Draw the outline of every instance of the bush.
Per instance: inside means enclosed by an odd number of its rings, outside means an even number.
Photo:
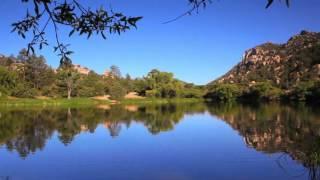
[[[158,90],[154,89],[155,90],[148,90],[145,92],[147,97],[151,98],[160,97],[161,95],[161,94]]]
[[[92,97],[96,95],[94,87],[79,87],[81,88],[77,89],[77,96],[82,97]]]
[[[260,82],[250,87],[248,91],[245,94],[244,92],[244,97],[249,98],[252,100],[257,100],[261,99],[266,100],[276,100],[280,99],[282,91],[278,88],[273,86],[270,82]]]
[[[27,98],[32,98],[38,95],[38,93],[36,89],[32,88],[31,89],[28,85],[24,84],[18,84],[14,90],[12,91],[11,95],[16,97]]]
[[[181,92],[182,96],[182,97],[187,98],[202,98],[203,96],[204,95],[202,90],[193,88],[189,88],[191,89],[186,89]]]
[[[6,97],[7,96],[9,92],[8,89],[7,89],[2,86],[0,86],[0,98]]]
[[[63,97],[59,95],[58,88],[57,86],[53,84],[53,85],[50,86],[46,86],[42,88],[42,95],[44,96],[57,98],[55,97]]]
[[[12,90],[16,87],[18,79],[17,76],[18,75],[14,72],[12,72],[7,69],[4,67],[0,66],[0,92],[3,92],[0,94],[9,94],[11,90]]]
[[[313,86],[313,87],[310,88],[311,93],[310,100],[319,101],[320,99],[320,81],[316,82],[315,82]]]
[[[320,100],[320,81],[315,82],[313,81],[308,81],[304,82],[301,82],[295,86],[293,90],[289,93],[289,98],[293,100],[302,101],[308,101],[315,102]]]
[[[126,89],[122,87],[120,83],[117,82],[113,82],[111,86],[109,88],[109,94],[111,98],[111,99],[115,100],[119,100],[123,99],[126,94]]]
[[[163,98],[173,98],[178,97],[178,89],[173,88],[175,87],[170,86],[167,86],[160,88],[160,95],[161,93],[160,97]]]
[[[207,98],[220,101],[228,101],[237,99],[242,93],[242,89],[239,85],[233,84],[216,84],[211,87],[210,87],[208,92],[205,96],[205,98]]]
[[[306,99],[312,95],[312,90],[311,90],[314,86],[314,82],[310,81],[306,81],[308,82],[301,82],[295,86],[289,95],[290,99],[291,99],[299,101],[303,101],[308,100]]]

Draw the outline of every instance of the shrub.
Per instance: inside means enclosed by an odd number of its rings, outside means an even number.
[[[120,100],[123,99],[123,98],[126,94],[126,89],[122,87],[120,83],[116,82],[114,82],[109,88],[109,94],[111,98],[112,99],[116,100]]]
[[[320,81],[316,82],[315,82],[313,86],[310,88],[311,94],[310,99],[314,100],[315,101],[319,101],[320,99]]]
[[[308,82],[301,82],[296,85],[293,89],[289,95],[290,99],[301,101],[305,101],[306,99],[312,95],[312,87],[314,87],[314,82],[310,81],[306,81]]]
[[[9,92],[8,89],[7,89],[2,86],[0,86],[0,98],[6,97],[7,96]]]
[[[239,85],[233,84],[216,84],[210,87],[208,92],[205,96],[205,98],[207,98],[220,101],[228,101],[237,99],[242,93],[242,89]]]
[[[54,84],[50,86],[46,86],[42,88],[42,94],[43,96],[54,97],[62,97],[62,95],[60,96],[58,91],[58,87]]]
[[[153,90],[148,90],[145,92],[147,97],[151,98],[160,97],[161,95],[159,91],[155,89]]]
[[[182,96],[182,97],[187,98],[202,98],[204,94],[202,90],[193,88],[189,88],[191,89],[185,89],[181,92]]]
[[[276,100],[280,98],[282,92],[281,89],[278,88],[273,86],[270,82],[260,82],[250,87],[248,91],[244,94],[244,96],[249,98],[259,100],[259,99],[270,100]]]
[[[33,88],[30,88],[28,85],[24,84],[20,83],[22,84],[18,84],[14,90],[12,91],[11,95],[15,96],[16,97],[27,98],[31,98],[37,96],[38,94],[37,90]]]

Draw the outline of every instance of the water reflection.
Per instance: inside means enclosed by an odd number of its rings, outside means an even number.
[[[286,169],[285,157],[288,156],[295,160],[304,166],[308,171],[310,179],[320,179],[320,109],[299,105],[294,106],[277,104],[257,104],[253,105],[227,104],[213,104],[191,103],[189,104],[180,104],[137,106],[135,105],[123,106],[119,105],[115,106],[102,106],[91,108],[85,108],[75,109],[71,108],[61,109],[0,109],[0,146],[4,147],[9,151],[16,151],[22,158],[26,158],[31,154],[35,153],[45,148],[47,141],[56,133],[60,142],[67,146],[75,139],[77,135],[85,132],[94,133],[98,126],[100,125],[106,129],[112,137],[116,138],[121,135],[121,131],[125,128],[130,128],[132,123],[137,123],[142,124],[152,135],[156,135],[162,132],[169,131],[173,131],[176,125],[187,115],[208,113],[213,116],[225,122],[243,137],[245,143],[249,147],[267,154],[276,153],[282,153],[285,155],[279,157],[278,162],[280,168]]]
[[[319,167],[320,163],[320,112],[318,108],[309,107],[302,105],[297,105],[293,106],[276,104],[260,104],[248,105],[230,104],[218,105],[210,105],[208,109],[211,114],[226,122],[241,135],[248,146],[265,153],[275,153],[279,152],[284,153],[284,156],[280,156],[278,162],[280,167],[285,169],[285,155],[289,156],[293,159],[298,161],[308,168],[310,179],[320,179],[320,171]]]
[[[30,154],[35,152],[44,148],[47,140],[52,136],[54,132],[58,132],[58,137],[61,142],[66,145],[71,144],[76,135],[82,132],[87,132],[94,133],[95,129],[101,124],[107,129],[112,137],[116,137],[120,134],[122,126],[129,128],[131,123],[142,123],[148,130],[152,134],[157,134],[164,131],[172,130],[177,123],[187,114],[200,113],[205,111],[205,105],[196,103],[198,104],[179,105],[179,106],[173,104],[167,105],[131,106],[112,106],[112,108],[100,107],[96,108],[74,109],[69,108],[67,109],[2,109],[0,120],[0,145],[5,145],[9,151],[17,151],[21,157],[25,158]]]

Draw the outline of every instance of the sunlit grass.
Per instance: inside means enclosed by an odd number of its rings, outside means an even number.
[[[12,107],[19,106],[66,106],[71,107],[76,106],[74,107],[81,106],[89,106],[101,104],[110,104],[110,101],[104,100],[97,100],[89,98],[82,98],[62,99],[42,99],[16,98],[14,99],[0,99],[0,106],[14,106]]]
[[[21,98],[15,98],[13,99],[4,98],[0,99],[0,106],[9,106],[13,107],[20,106],[28,106],[26,107],[33,106],[62,106],[67,107],[90,106],[102,104],[111,104],[111,101],[105,100],[98,100],[90,98],[76,98],[68,99],[64,98],[54,99],[43,99]],[[125,99],[118,102],[121,104],[157,104],[178,103],[186,103],[203,102],[203,99],[191,98],[176,98],[172,99],[150,98],[146,98],[144,99]]]
[[[176,103],[184,103],[203,102],[204,100],[200,98],[176,98],[170,99],[152,98],[147,98],[143,99],[126,99],[121,101],[120,103],[123,104],[159,104]]]

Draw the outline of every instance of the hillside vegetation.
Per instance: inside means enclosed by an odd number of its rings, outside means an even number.
[[[223,100],[234,99],[258,99],[273,100],[283,98],[293,100],[311,100],[309,101],[319,100],[320,89],[320,33],[302,31],[301,33],[290,38],[286,44],[280,44],[266,43],[250,49],[245,52],[241,61],[226,74],[214,81],[208,84],[208,92],[206,97],[213,99]]]
[[[266,43],[250,49],[245,52],[241,61],[227,73],[221,77],[205,86],[199,86],[176,79],[173,73],[160,71],[156,69],[151,70],[148,74],[140,78],[131,78],[130,75],[122,76],[120,69],[116,66],[112,66],[103,74],[99,74],[87,68],[80,65],[75,65],[70,62],[61,64],[59,68],[55,69],[46,64],[46,60],[43,56],[27,55],[26,50],[21,50],[17,56],[9,56],[11,57],[0,56],[0,98],[11,97],[28,98],[47,99],[93,97],[97,99],[107,97],[116,100],[121,100],[125,97],[132,97],[134,94],[134,99],[142,99],[146,97],[153,99],[159,99],[188,98],[192,99],[199,98],[203,98],[220,101],[239,100],[283,100],[307,101],[320,102],[320,33],[302,31],[301,33],[290,38],[286,44],[280,44]]]
[[[70,99],[76,97],[109,97],[114,100],[120,100],[126,97],[132,97],[133,93],[135,99],[142,96],[150,98],[201,98],[204,93],[204,88],[199,86],[184,82],[175,78],[173,73],[159,71],[155,69],[150,71],[147,75],[141,78],[131,78],[130,75],[122,76],[120,69],[116,66],[112,66],[102,75],[80,65],[75,65],[70,63],[62,63],[59,68],[55,69],[49,66],[43,56],[27,55],[26,50],[21,50],[17,57],[13,56],[8,57],[0,56],[0,98],[16,97],[23,98],[52,99],[66,98]]]

